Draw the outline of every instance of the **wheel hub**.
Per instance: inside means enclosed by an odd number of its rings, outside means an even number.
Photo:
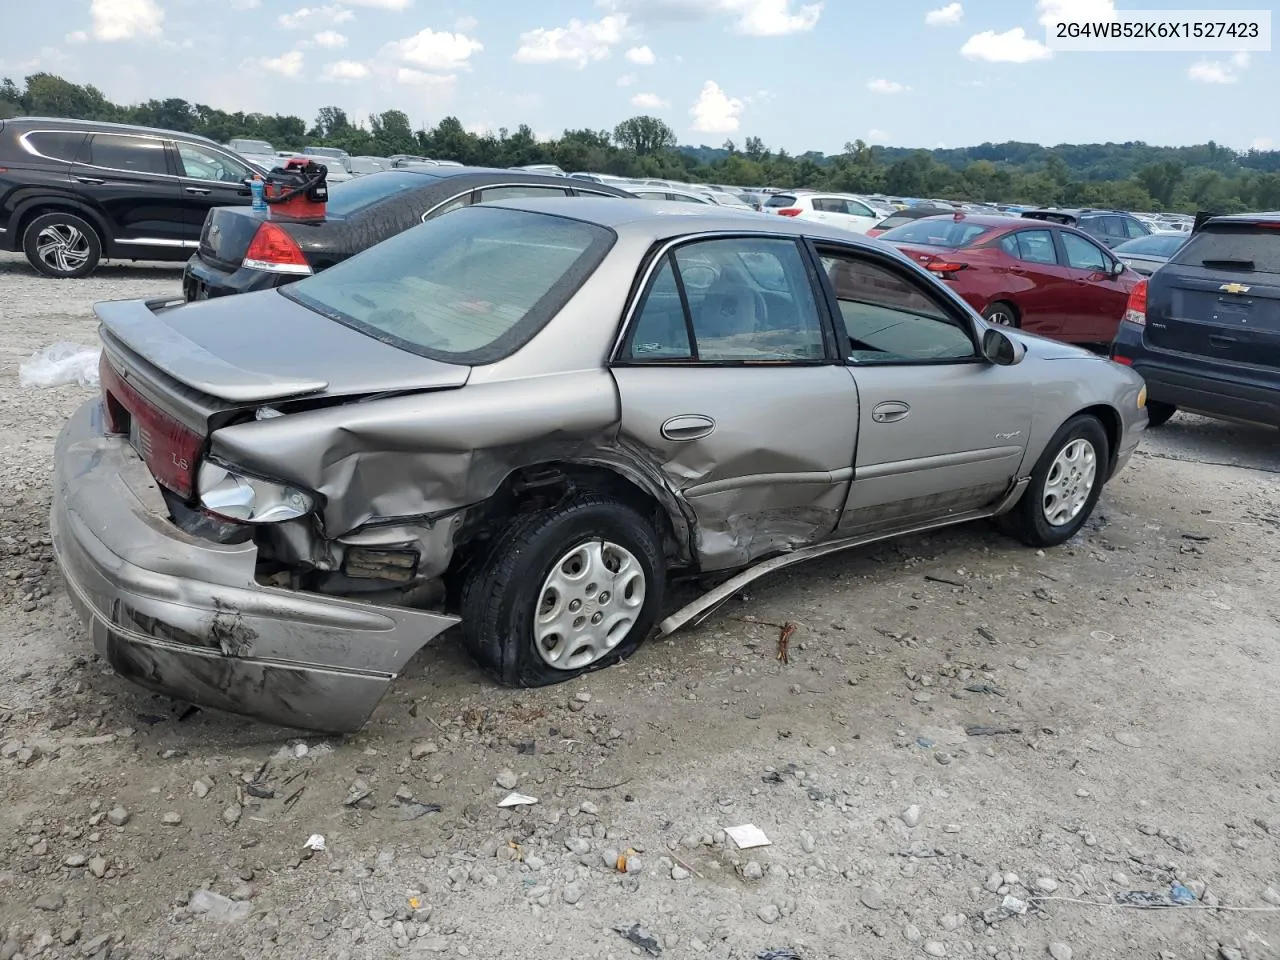
[[[79,268],[89,259],[90,245],[87,237],[75,227],[68,224],[50,224],[42,229],[37,236],[36,245],[37,256],[50,267],[63,272],[71,272]]]
[[[1097,475],[1097,457],[1095,448],[1087,439],[1079,438],[1067,443],[1054,459],[1045,480],[1042,507],[1045,518],[1052,526],[1060,527],[1068,524],[1080,514],[1092,493]]]
[[[644,605],[646,590],[645,576],[637,558],[625,548],[613,542],[598,539],[572,547],[553,565],[540,590],[534,626],[534,646],[542,660],[550,667],[561,670],[576,670],[590,665],[609,655],[630,633]]]

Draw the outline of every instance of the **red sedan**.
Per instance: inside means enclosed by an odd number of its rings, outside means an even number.
[[[922,218],[883,233],[878,239],[891,244],[954,287],[956,292],[991,322],[1015,327],[1067,342],[1090,344],[1111,343],[1127,305],[1129,292],[1142,278],[1085,233],[1059,224],[993,216],[956,215]]]

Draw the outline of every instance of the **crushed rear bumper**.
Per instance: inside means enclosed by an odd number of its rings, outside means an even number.
[[[263,586],[255,581],[257,549],[252,543],[223,545],[190,536],[172,524],[155,480],[125,439],[104,433],[100,401],[84,404],[66,424],[57,442],[51,525],[54,547],[70,596],[101,654],[120,675],[148,689],[193,703],[288,726],[332,732],[357,730],[372,712],[389,685],[421,647],[459,621],[453,616]]]

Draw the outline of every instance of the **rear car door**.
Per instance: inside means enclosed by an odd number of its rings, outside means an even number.
[[[1060,261],[1052,230],[1047,227],[1014,231],[1000,238],[996,245],[1007,260],[1002,267],[1010,276],[1008,284],[1020,313],[1020,326],[1029,332],[1049,336],[1059,335],[1065,321],[1064,303],[1071,297],[1073,280],[1069,269]]]
[[[1130,281],[1114,274],[1113,267],[1117,262],[1114,256],[1090,239],[1061,229],[1057,234],[1062,247],[1062,253],[1073,281],[1073,291],[1064,301],[1066,316],[1061,336],[1065,340],[1087,343],[1109,342],[1113,339],[1126,307]]]
[[[118,248],[113,255],[127,257],[132,247],[177,248],[196,245],[196,239],[189,237],[181,190],[171,164],[164,138],[149,135],[95,132],[90,135],[81,156],[72,167],[71,174],[86,202],[106,219],[112,240]]]
[[[858,434],[853,485],[838,530],[847,535],[904,528],[990,507],[1010,490],[1023,456],[1032,421],[1022,369],[992,365],[979,355],[974,317],[906,264],[870,251],[818,242],[816,248],[827,298],[838,321],[837,334],[858,391]]]
[[[647,269],[642,294],[629,316],[627,332],[612,368],[621,399],[621,442],[648,453],[698,518],[698,551],[704,570],[738,566],[767,554],[822,540],[836,526],[849,487],[857,428],[857,396],[851,376],[835,355],[833,339],[817,303],[807,254],[797,239],[746,235],[696,238],[669,246]]]
[[[1268,382],[1273,390],[1280,367],[1280,221],[1210,223],[1199,231],[1149,280],[1144,340],[1153,353],[1171,355],[1179,362],[1194,357],[1207,375],[1227,380]]]
[[[173,145],[179,176],[182,203],[186,217],[187,233],[185,240],[197,245],[209,210],[221,206],[249,205],[252,201],[250,189],[246,181],[254,175],[246,165],[228,153],[214,149],[207,145],[176,140]]]

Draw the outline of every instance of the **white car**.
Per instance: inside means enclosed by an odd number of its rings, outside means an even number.
[[[833,193],[797,193],[777,193],[767,199],[764,205],[765,212],[783,216],[807,220],[813,220],[852,232],[864,234],[884,218],[859,198]]]

